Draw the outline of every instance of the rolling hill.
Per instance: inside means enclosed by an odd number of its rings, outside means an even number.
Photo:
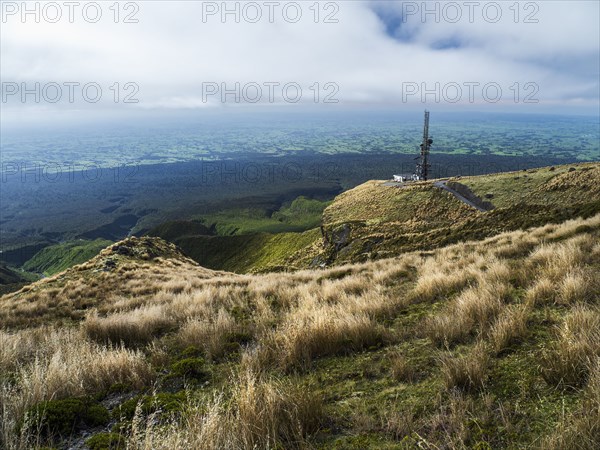
[[[132,238],[113,244],[88,261],[0,297],[0,447],[11,449],[40,448],[204,448],[208,449],[303,448],[345,449],[392,448],[490,448],[596,449],[600,441],[600,217],[596,164],[568,167],[450,180],[468,188],[460,192],[492,203],[494,208],[483,213],[429,182],[400,188],[373,181],[340,195],[324,212],[323,229],[296,253],[295,267],[327,263],[334,267],[259,274],[237,274],[204,268],[174,245],[156,237]],[[248,258],[268,251],[258,245]]]
[[[550,167],[489,175],[449,178],[446,185],[487,207],[488,211],[481,211],[463,202],[452,193],[440,188],[437,180],[396,186],[384,181],[370,181],[339,195],[323,213],[324,247],[316,244],[313,249],[293,257],[309,264],[336,264],[388,257],[415,250],[430,250],[469,239],[480,239],[504,232],[552,223],[558,223],[573,217],[589,217],[600,212],[600,163],[587,163],[574,165]]]

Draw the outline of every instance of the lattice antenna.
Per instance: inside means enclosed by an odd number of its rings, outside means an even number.
[[[427,180],[428,178],[430,165],[429,162],[429,153],[431,145],[433,142],[433,140],[429,138],[429,111],[426,110],[424,116],[424,121],[423,140],[420,146],[421,151],[420,153],[419,162],[417,165],[415,174],[419,180]]]

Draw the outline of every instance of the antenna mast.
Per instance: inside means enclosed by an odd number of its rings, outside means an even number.
[[[420,146],[421,150],[419,161],[416,168],[416,174],[419,180],[428,180],[428,173],[430,165],[428,161],[430,147],[433,142],[433,140],[429,138],[429,111],[426,110],[424,116],[424,121],[423,140]]]

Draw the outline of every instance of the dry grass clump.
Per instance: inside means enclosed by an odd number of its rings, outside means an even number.
[[[100,346],[89,341],[79,331],[71,330],[60,331],[48,329],[42,334],[24,333],[22,342],[18,341],[21,331],[11,338],[22,344],[20,365],[12,373],[12,381],[0,379],[0,420],[3,436],[0,440],[4,442],[5,448],[20,448],[18,443],[21,437],[15,430],[16,425],[30,406],[45,400],[94,394],[108,388],[115,383],[123,383],[138,389],[153,381],[154,373],[142,353],[122,348],[113,348]]]
[[[48,346],[48,338],[52,336],[53,330],[48,327],[41,327],[28,330],[24,330],[17,332],[9,333],[0,330],[0,373],[7,373],[15,371],[25,363],[34,359],[40,352],[49,351]]]
[[[532,306],[536,306],[554,303],[556,297],[557,289],[553,281],[547,278],[541,277],[535,281],[533,285],[527,289],[525,296],[526,302]]]
[[[594,298],[596,293],[593,287],[594,282],[593,278],[594,274],[589,274],[585,271],[581,269],[576,269],[568,271],[559,283],[558,288],[558,302],[565,304],[574,304],[578,302],[585,302],[592,301]]]
[[[580,218],[568,220],[560,224],[556,225],[554,230],[551,230],[543,237],[549,240],[566,239],[580,232],[582,227],[585,227],[589,229],[598,229],[600,226],[600,214],[583,220]]]
[[[577,306],[567,315],[558,332],[558,337],[556,341],[546,354],[542,363],[542,373],[547,382],[553,386],[560,385],[566,387],[579,387],[585,384],[590,374],[589,369],[595,366],[596,359],[600,356],[600,312],[597,307]]]
[[[206,356],[212,359],[221,357],[231,349],[232,340],[235,340],[244,330],[229,313],[221,308],[214,319],[192,319],[184,324],[177,334],[177,339],[183,347],[193,346],[202,349]]]
[[[527,322],[531,309],[528,305],[519,305],[514,307],[507,307],[499,317],[491,329],[489,335],[489,339],[493,351],[497,354],[503,351],[516,341],[521,340],[527,333]]]
[[[97,342],[104,343],[135,345],[148,342],[168,330],[174,326],[174,320],[166,314],[165,309],[161,304],[156,306],[144,307],[124,313],[115,314],[105,317],[99,317],[95,314],[90,314],[82,324],[82,328],[89,338]]]
[[[583,394],[583,399],[579,409],[572,414],[561,421],[553,433],[542,441],[540,448],[546,450],[562,450],[567,449],[596,450],[600,442],[600,359],[596,359],[588,369],[591,375],[587,386]]]
[[[79,330],[58,330],[48,327],[21,331],[13,334],[1,333],[3,344],[9,344],[2,347],[1,354],[12,356],[14,360],[4,360],[1,368],[3,373],[15,373],[19,385],[28,385],[30,393],[42,393],[41,397],[74,395],[110,385],[116,382],[123,382],[135,386],[141,386],[151,378],[151,372],[141,353],[117,347],[106,347],[91,343]]]
[[[438,299],[444,299],[456,293],[466,286],[473,278],[470,274],[460,271],[456,271],[449,273],[443,273],[432,271],[433,272],[421,274],[418,278],[415,287],[412,293],[413,297],[416,301],[427,301],[432,302]]]
[[[439,346],[447,346],[466,341],[472,336],[476,328],[481,332],[487,328],[492,320],[497,316],[503,307],[504,301],[508,298],[511,288],[508,284],[498,284],[484,283],[464,290],[449,306],[447,310],[426,320],[425,325],[425,332],[432,342]]]
[[[468,322],[465,318],[455,316],[450,313],[441,313],[427,319],[424,323],[424,331],[428,338],[436,345],[440,347],[448,347],[454,344],[462,342],[471,334],[472,327],[472,323]]]
[[[161,289],[166,292],[174,294],[179,294],[184,292],[189,293],[192,289],[192,284],[189,279],[181,278],[175,278],[161,284]]]
[[[361,295],[343,296],[343,300],[339,302],[348,312],[355,314],[365,314],[374,319],[381,319],[393,317],[402,309],[410,304],[410,298],[402,293],[389,293],[382,290],[377,287],[375,287]]]
[[[422,264],[422,258],[412,252],[404,255],[400,258],[389,260],[382,260],[371,263],[373,274],[373,282],[378,285],[385,286],[398,285],[405,281],[414,279],[416,274],[416,268]]]
[[[398,381],[407,382],[411,382],[416,380],[417,373],[414,367],[406,357],[399,351],[395,351],[389,356],[390,362],[390,371],[393,378]]]
[[[414,432],[417,427],[416,419],[415,418],[416,414],[410,407],[403,410],[398,410],[385,404],[381,409],[380,428],[387,434],[396,440],[400,440]]]
[[[485,260],[475,255],[464,255],[461,251],[466,244],[459,244],[440,250],[435,256],[425,259],[418,269],[418,277],[414,288],[411,294],[412,299],[416,301],[432,301],[447,299],[471,284],[475,282],[481,270],[480,266],[485,264]]]
[[[252,373],[246,372],[232,382],[233,388],[230,396],[226,398],[222,395],[218,396],[208,405],[193,405],[183,416],[180,422],[162,429],[156,425],[155,421],[149,420],[143,428],[135,429],[127,444],[129,449],[161,449],[190,448],[211,450],[236,449],[308,448],[306,437],[318,429],[323,419],[323,408],[321,398],[309,389],[287,382],[259,377]]]
[[[293,314],[278,328],[263,340],[263,344],[273,352],[272,358],[284,369],[299,368],[307,368],[314,358],[359,350],[379,345],[386,339],[386,331],[382,326],[371,319],[365,314],[350,314],[341,307],[324,308],[310,310],[301,310]]]
[[[427,439],[420,438],[419,447],[426,448],[437,448],[460,449],[469,448],[466,444],[470,438],[471,432],[468,426],[468,418],[474,416],[473,411],[475,409],[474,400],[463,392],[455,389],[448,394],[448,401],[440,405],[438,412],[431,417],[425,425]],[[434,440],[442,444],[441,448],[437,446],[430,440]]]
[[[553,281],[558,282],[563,279],[565,274],[578,269],[591,262],[590,258],[593,258],[592,248],[596,242],[594,238],[588,234],[583,234],[568,239],[562,242],[544,243],[538,246],[530,255],[526,263],[526,265],[533,274],[539,273],[540,275]]]
[[[442,375],[447,389],[456,389],[469,392],[479,390],[483,388],[487,375],[487,369],[489,358],[485,350],[482,346],[476,346],[470,353],[464,356],[454,357],[442,357],[441,364]]]
[[[319,291],[319,294],[324,301],[334,303],[338,301],[343,294],[352,295],[359,295],[366,291],[370,286],[371,282],[363,276],[357,275],[359,276],[351,276],[338,280],[326,280],[322,281]]]
[[[488,255],[486,267],[482,271],[477,274],[481,285],[486,283],[499,286],[506,285],[510,283],[513,277],[513,270],[506,261],[497,259],[494,257]]]
[[[489,323],[491,319],[497,316],[506,301],[510,299],[512,288],[509,284],[501,283],[481,283],[477,286],[463,291],[454,301],[455,312],[460,315],[466,317],[480,328],[484,328]]]
[[[526,232],[519,230],[501,235],[505,237],[504,242],[494,243],[494,248],[490,251],[495,257],[503,259],[511,259],[521,257],[531,252],[532,249],[537,245],[539,241],[531,236]]]

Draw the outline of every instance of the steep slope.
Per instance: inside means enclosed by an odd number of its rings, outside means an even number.
[[[114,243],[111,241],[98,239],[93,241],[80,240],[67,242],[46,247],[37,253],[23,265],[23,269],[30,272],[42,273],[47,276],[55,274],[75,265],[83,263],[95,256],[103,249]]]
[[[323,210],[329,202],[299,196],[291,202],[286,202],[276,210],[261,208],[236,208],[215,213],[202,215],[198,221],[178,221],[165,223],[149,231],[147,235],[160,237],[177,245],[182,251],[204,267],[241,273],[252,273],[302,267],[289,260],[291,255],[319,241],[318,228]]]
[[[0,299],[0,447],[11,449],[32,448],[47,445],[63,448],[94,433],[88,444],[167,449],[180,448],[233,449],[278,448],[491,448],[596,449],[600,443],[600,279],[600,215],[531,229],[504,233],[484,240],[462,243],[426,252],[408,252],[396,258],[325,269],[261,275],[237,275],[203,269],[181,254],[174,246],[156,238],[130,239],[113,245],[88,262]],[[403,217],[380,208],[389,220]],[[450,202],[434,193],[429,202]]]
[[[196,262],[205,267],[217,270],[224,270],[239,273],[252,273],[274,271],[285,269],[302,268],[288,260],[290,256],[312,244],[319,241],[320,235],[317,229],[299,233],[257,233],[245,235],[221,236],[180,236],[171,240]]]
[[[0,285],[4,285],[18,283],[26,281],[20,274],[3,264],[0,264]]]
[[[15,268],[12,268],[0,262],[0,295],[15,291],[27,284],[35,281],[38,277],[32,274],[27,273]]]

